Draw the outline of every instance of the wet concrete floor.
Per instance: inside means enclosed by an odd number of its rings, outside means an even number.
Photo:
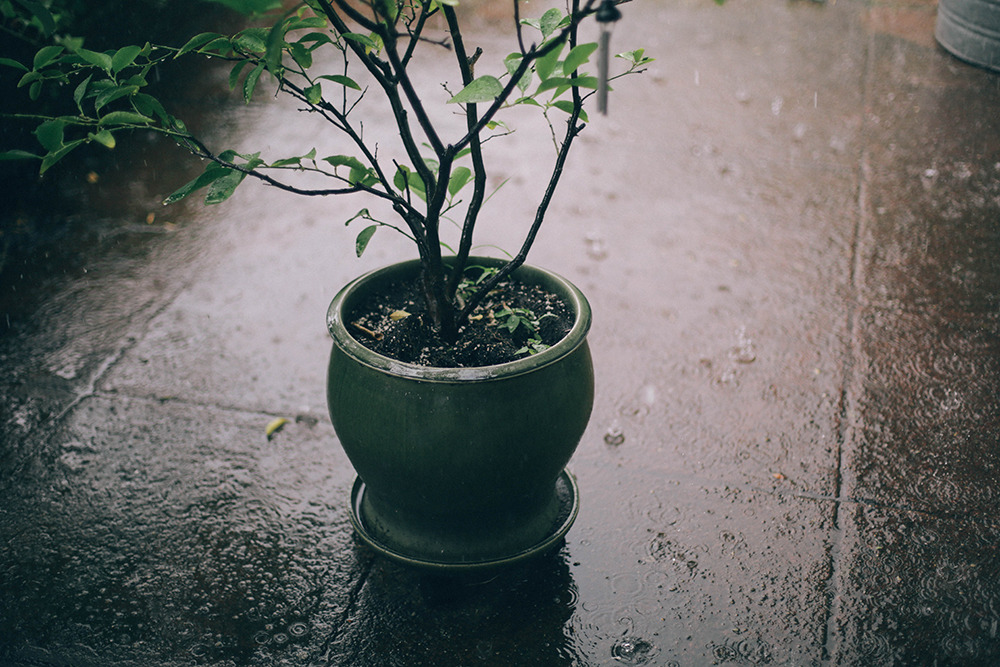
[[[860,2],[650,0],[626,5],[615,43],[645,46],[658,60],[642,81],[621,82],[611,97],[611,116],[587,129],[531,259],[576,281],[592,301],[597,398],[592,422],[571,465],[583,494],[580,517],[559,551],[491,578],[444,580],[378,559],[351,536],[347,499],[354,476],[325,415],[326,305],[341,285],[360,272],[410,255],[405,242],[380,232],[362,261],[352,255],[353,232],[342,224],[363,202],[303,200],[252,184],[224,206],[159,208],[158,201],[197,169],[160,142],[143,142],[120,150],[116,162],[74,163],[57,178],[62,197],[5,211],[0,333],[0,665],[166,665],[995,665],[1000,655],[1000,77],[954,60],[933,44],[934,3],[926,0]],[[181,102],[204,110],[213,140],[247,146],[318,141],[269,104],[225,106],[210,86]],[[509,221],[526,217],[536,181],[530,157],[546,139],[525,131],[495,143],[502,189],[483,241],[514,247]],[[291,421],[269,441],[264,427],[277,416]]]

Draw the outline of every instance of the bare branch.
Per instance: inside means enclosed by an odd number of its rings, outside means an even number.
[[[462,229],[459,246],[445,292],[449,297],[455,293],[462,276],[472,247],[474,230],[484,198],[487,177],[482,154],[482,140],[478,133],[471,138],[469,144],[474,176],[472,197],[466,210],[466,214]],[[454,44],[456,55],[463,79],[463,85],[468,85],[474,79],[473,66],[474,62],[467,56],[456,14],[452,7],[445,7],[445,13]],[[465,109],[466,113],[467,127],[470,132],[477,125],[477,104],[468,104]],[[517,0],[513,0],[516,8]]]

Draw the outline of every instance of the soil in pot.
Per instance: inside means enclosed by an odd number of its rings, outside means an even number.
[[[418,279],[392,282],[386,289],[363,300],[349,314],[350,331],[357,341],[373,351],[403,362],[436,367],[477,367],[506,363],[540,351],[562,339],[573,326],[574,312],[560,297],[538,286],[510,280],[499,283],[475,309],[467,323],[462,326],[457,341],[444,341],[432,328]]]

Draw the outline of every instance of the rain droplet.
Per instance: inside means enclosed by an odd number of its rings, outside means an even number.
[[[608,255],[605,239],[596,232],[591,232],[585,237],[586,251],[589,257],[596,260],[604,260]]]
[[[287,629],[288,634],[295,638],[300,638],[305,636],[308,632],[308,626],[303,622],[294,622]]]
[[[74,451],[68,451],[58,458],[59,463],[66,468],[69,472],[76,473],[80,472],[85,468],[87,461],[82,455]]]
[[[779,96],[772,99],[771,106],[771,111],[774,116],[780,115],[783,105],[783,98]]]
[[[625,440],[625,436],[622,428],[616,420],[608,428],[604,435],[604,440],[607,445],[616,446],[623,444]]]
[[[950,389],[945,389],[943,398],[940,403],[940,407],[942,411],[947,412],[955,410],[961,407],[963,402],[960,394]]]
[[[935,182],[939,174],[938,170],[935,168],[927,168],[921,175],[921,179],[922,185],[926,188],[930,188]]]
[[[655,385],[645,385],[641,391],[641,398],[642,402],[651,407],[657,403],[657,391]]]
[[[740,327],[737,331],[737,346],[730,351],[730,357],[735,361],[739,363],[748,364],[754,362],[757,357],[753,341],[747,336],[745,327]]]
[[[613,659],[630,664],[643,664],[653,651],[653,645],[643,639],[627,637],[615,644],[611,651]]]
[[[735,384],[737,381],[737,373],[732,369],[725,369],[719,376],[717,380],[718,384]]]

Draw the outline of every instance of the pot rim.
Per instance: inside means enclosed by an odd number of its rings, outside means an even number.
[[[391,375],[431,382],[468,382],[497,380],[525,374],[549,365],[569,355],[584,343],[591,324],[592,316],[590,305],[583,293],[572,283],[556,273],[526,264],[514,271],[514,277],[526,278],[526,274],[544,278],[549,283],[546,287],[552,289],[565,299],[576,315],[569,332],[558,343],[536,354],[502,364],[474,367],[442,367],[426,366],[399,361],[372,351],[359,342],[349,333],[344,313],[346,303],[365,285],[385,277],[419,270],[420,260],[412,259],[399,262],[365,273],[344,286],[332,300],[327,313],[327,329],[339,349],[359,363]],[[489,265],[504,265],[506,260],[487,257],[469,257],[470,262]]]

